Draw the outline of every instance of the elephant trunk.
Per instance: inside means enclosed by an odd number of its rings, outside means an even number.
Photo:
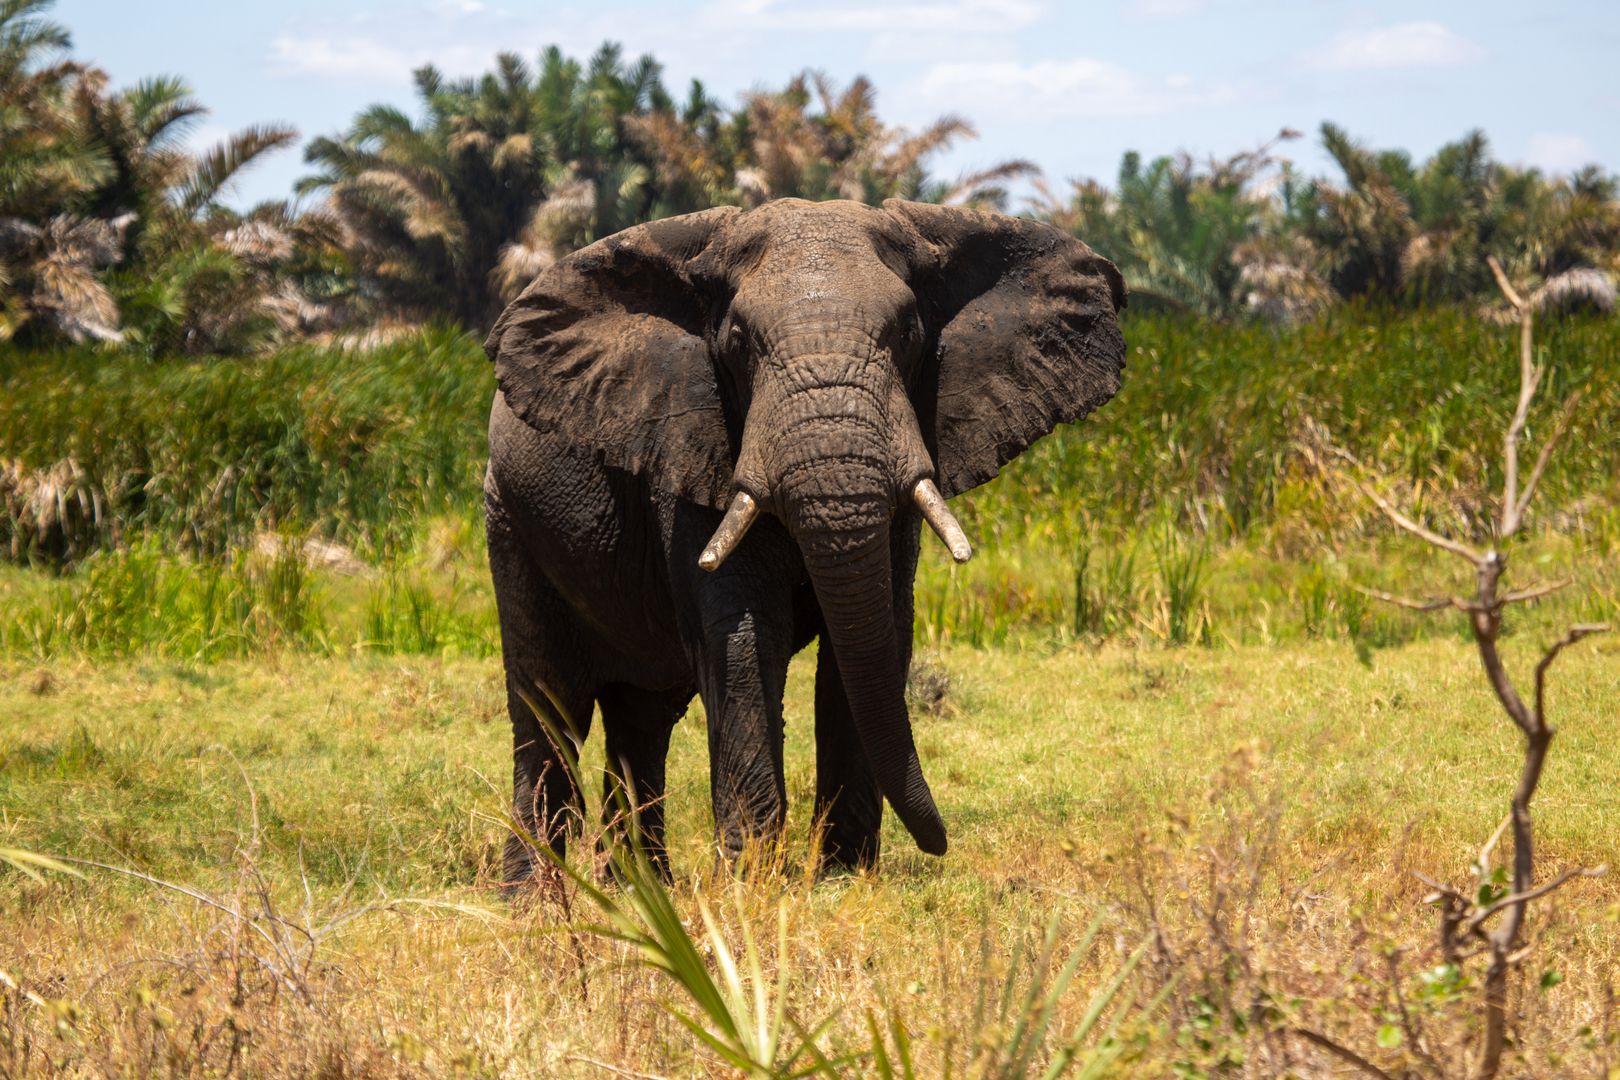
[[[888,365],[853,362],[847,352],[795,357],[790,366],[792,386],[761,419],[772,436],[760,460],[771,503],[801,550],[828,631],[824,643],[833,649],[856,729],[878,787],[923,851],[938,855],[946,852],[946,830],[921,769],[906,707],[904,655],[898,635],[891,550],[891,524],[897,504],[931,471],[911,407]]]
[[[887,524],[844,536],[838,545],[802,539],[801,543],[858,734],[877,785],[922,851],[943,856],[947,846],[945,827],[921,768],[905,702],[905,677],[894,614],[889,528]]]

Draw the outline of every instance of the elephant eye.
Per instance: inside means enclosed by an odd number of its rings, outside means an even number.
[[[922,337],[920,321],[916,313],[909,313],[901,316],[897,323],[897,330],[899,339],[902,344],[911,345],[920,341]]]

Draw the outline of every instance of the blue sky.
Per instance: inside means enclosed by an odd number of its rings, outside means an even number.
[[[627,54],[654,53],[677,97],[695,76],[728,105],[749,87],[780,86],[793,71],[816,67],[842,83],[860,73],[874,80],[884,120],[916,129],[946,112],[963,115],[981,134],[937,161],[946,176],[1015,156],[1033,159],[1056,186],[1075,176],[1112,180],[1124,150],[1222,155],[1255,146],[1287,125],[1308,134],[1284,149],[1308,173],[1329,170],[1315,134],[1325,118],[1380,147],[1403,147],[1421,156],[1476,126],[1485,129],[1499,158],[1565,172],[1590,160],[1620,170],[1620,4],[1617,0],[1413,3],[1316,0],[1139,0],[1133,3],[1061,3],[1056,0],[698,0],[664,3],[606,0],[589,3],[500,0],[215,0],[59,0],[53,15],[73,33],[76,54],[106,67],[119,86],[157,72],[183,76],[215,112],[193,135],[200,145],[244,124],[274,120],[292,123],[306,136],[338,133],[361,107],[379,100],[411,107],[410,69],[429,60],[454,75],[481,71],[500,49],[531,56],[551,42],[582,58],[606,38],[623,43]],[[298,151],[268,159],[238,183],[233,202],[285,196],[305,169]]]

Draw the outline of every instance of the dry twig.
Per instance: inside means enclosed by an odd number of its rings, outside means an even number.
[[[1545,675],[1562,650],[1588,636],[1608,630],[1605,624],[1577,624],[1546,649],[1535,669],[1533,702],[1524,702],[1500,656],[1498,644],[1504,611],[1509,605],[1536,600],[1570,585],[1568,578],[1503,592],[1507,559],[1501,548],[1518,533],[1553,451],[1568,427],[1580,394],[1570,394],[1521,488],[1519,476],[1520,443],[1537,393],[1545,377],[1545,367],[1535,363],[1532,310],[1493,257],[1487,261],[1500,289],[1519,316],[1519,392],[1503,441],[1503,487],[1495,530],[1496,545],[1483,551],[1429,529],[1407,515],[1363,476],[1361,463],[1347,451],[1332,444],[1318,424],[1307,424],[1312,439],[1306,450],[1319,465],[1322,452],[1349,467],[1336,474],[1345,477],[1400,530],[1417,537],[1433,547],[1468,560],[1475,573],[1473,597],[1447,596],[1422,599],[1371,589],[1360,590],[1374,598],[1412,610],[1428,612],[1451,608],[1467,613],[1485,674],[1503,710],[1524,735],[1524,756],[1509,815],[1484,846],[1474,867],[1475,888],[1466,891],[1417,875],[1435,891],[1426,900],[1441,905],[1440,950],[1448,963],[1459,963],[1484,951],[1490,958],[1484,981],[1484,1040],[1473,1072],[1483,1080],[1497,1076],[1505,1049],[1510,984],[1529,948],[1522,934],[1527,905],[1576,879],[1601,875],[1607,867],[1567,869],[1539,886],[1534,883],[1533,828],[1530,810],[1554,732],[1545,714]],[[1510,828],[1514,839],[1510,890],[1497,897],[1491,862],[1497,842]],[[1316,1034],[1299,1031],[1300,1035],[1370,1074],[1383,1075],[1369,1062]],[[1504,918],[1487,934],[1484,924],[1499,915]]]

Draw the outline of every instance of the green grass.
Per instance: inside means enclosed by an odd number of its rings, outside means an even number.
[[[0,462],[13,461],[27,477],[65,460],[78,464],[79,478],[69,494],[82,490],[102,508],[99,516],[69,508],[66,541],[59,532],[42,535],[10,504],[11,518],[0,517],[0,540],[13,548],[13,559],[53,561],[139,532],[187,551],[216,554],[264,529],[306,529],[384,553],[414,534],[424,515],[464,509],[476,502],[485,452],[487,411],[494,385],[489,363],[470,336],[432,329],[399,344],[366,352],[309,346],[291,348],[261,360],[158,361],[88,350],[0,356]]]
[[[57,561],[141,532],[185,550],[216,554],[264,529],[309,530],[372,553],[410,546],[426,516],[470,512],[478,504],[492,373],[472,337],[436,329],[370,352],[299,346],[256,361],[156,361],[89,350],[0,354],[0,467],[0,548],[17,560]],[[1290,330],[1155,316],[1128,317],[1129,367],[1121,394],[1089,422],[1055,433],[1010,467],[1002,480],[968,496],[957,509],[981,547],[1045,542],[1067,553],[1098,539],[1113,540],[1160,514],[1219,541],[1235,536],[1298,544],[1300,532],[1356,533],[1369,519],[1362,509],[1325,496],[1293,447],[1307,416],[1325,424],[1343,444],[1391,475],[1423,518],[1465,531],[1480,528],[1499,456],[1497,443],[1515,384],[1512,329],[1486,326],[1467,311],[1397,313],[1347,307],[1316,323]],[[1611,435],[1620,421],[1620,319],[1571,319],[1542,326],[1537,346],[1553,363],[1532,437],[1566,391],[1581,386],[1587,395],[1564,450],[1549,471],[1542,504],[1547,513],[1579,518],[1611,508],[1605,527],[1613,534],[1620,445]],[[61,520],[41,531],[26,496],[63,461],[76,466],[48,515]]]
[[[1191,957],[1197,938],[1182,909],[1219,867],[1227,831],[1252,850],[1274,826],[1246,956],[1270,956],[1276,981],[1308,1001],[1327,972],[1361,954],[1367,934],[1423,946],[1432,916],[1410,871],[1459,875],[1504,808],[1517,750],[1461,642],[1433,641],[1382,651],[1365,667],[1344,642],[1191,651],[1134,648],[946,649],[930,658],[952,681],[944,711],[917,719],[921,751],[953,838],[945,860],[920,856],[890,819],[881,876],[821,882],[763,877],[730,901],[713,881],[702,716],[687,717],[674,738],[668,808],[681,911],[706,894],[734,945],[745,924],[766,944],[786,904],[785,954],[765,945],[768,972],[790,964],[785,994],[804,1016],[839,1010],[829,1040],[862,1043],[866,1008],[903,1015],[925,1075],[937,1068],[954,1025],[969,1030],[977,978],[997,980],[1051,917],[1059,918],[1061,956],[1101,917],[1110,946],[1087,958],[1055,1017],[1066,1030],[1138,940],[1140,888],[1159,889],[1166,934]],[[361,1072],[449,1071],[467,1053],[477,1074],[597,1075],[579,1056],[650,1072],[708,1075],[701,1051],[655,1005],[672,994],[607,944],[556,934],[561,912],[546,902],[509,911],[488,889],[498,871],[510,751],[498,665],[493,659],[312,658],[290,654],[196,666],[165,661],[10,663],[0,671],[0,845],[120,864],[242,904],[242,853],[252,847],[255,878],[295,915],[308,888],[315,906],[408,896],[460,908],[398,906],[366,917],[321,949],[314,1008],[251,982],[235,1013],[251,1029],[249,1061],[270,1072],[319,1049]],[[136,1060],[145,1000],[193,1021],[230,993],[221,915],[163,889],[102,872],[38,882],[0,869],[1,968],[77,1008],[71,1039],[44,1044],[61,1061]],[[1554,689],[1560,734],[1537,811],[1544,867],[1611,860],[1620,807],[1610,716],[1620,650],[1604,641],[1567,657]],[[1543,919],[1537,958],[1565,980],[1548,999],[1569,1031],[1616,969],[1613,881],[1578,884]],[[1179,1060],[1201,1076],[1214,1056],[1182,1037],[1199,1030],[1225,1053],[1244,1043],[1227,1018],[1174,1014],[1144,1020],[1123,1070],[1160,1076]],[[806,852],[813,777],[810,664],[798,661],[788,684],[789,862]],[[1371,1030],[1314,1003],[1312,1018],[1369,1049]],[[250,791],[263,831],[249,846]],[[182,1030],[160,1037],[190,1061]],[[600,767],[600,734],[586,748],[587,769]]]
[[[1442,970],[1416,870],[1459,881],[1507,805],[1518,742],[1486,691],[1460,618],[1415,616],[1369,599],[1367,588],[1440,595],[1471,584],[1314,475],[1293,443],[1309,416],[1386,474],[1401,502],[1438,527],[1476,532],[1495,488],[1512,335],[1453,311],[1401,317],[1350,309],[1298,331],[1132,318],[1132,367],[1120,398],[1086,424],[1055,434],[957,507],[979,554],[960,568],[928,537],[917,586],[917,742],[953,836],[946,860],[922,857],[888,821],[881,873],[817,881],[805,873],[814,780],[810,658],[796,660],[787,690],[789,841],[741,884],[714,873],[701,708],[676,730],[667,810],[679,880],[654,945],[676,947],[684,918],[735,1014],[831,1021],[818,1040],[853,1071],[887,1075],[909,1053],[919,1075],[1011,1076],[1074,1054],[1123,1075],[1195,1077],[1330,1069],[1279,1031],[1301,1025],[1355,1047],[1393,1075],[1419,1061],[1395,1020],[1398,999],[1417,1015],[1429,1052],[1457,1062],[1476,1030],[1470,975]],[[685,1000],[629,946],[589,934],[587,892],[546,888],[509,905],[497,893],[511,746],[477,500],[490,370],[469,338],[433,331],[372,354],[298,348],[261,361],[158,363],[85,352],[0,358],[0,660],[0,1074],[601,1076],[609,1067],[665,1075],[729,1075],[663,1004]],[[1542,329],[1551,387],[1530,423],[1531,451],[1560,392],[1579,383],[1588,394],[1527,531],[1508,548],[1514,585],[1570,576],[1570,588],[1512,613],[1504,646],[1522,679],[1542,646],[1573,621],[1620,621],[1620,322],[1577,319]],[[1616,1040],[1602,1002],[1620,972],[1620,891],[1609,878],[1581,881],[1536,909],[1533,984],[1516,1004],[1521,1074],[1592,1073]],[[1620,644],[1600,637],[1563,657],[1550,686],[1558,737],[1536,806],[1540,870],[1611,861],[1620,812],[1612,722]],[[20,851],[88,859],[148,876],[84,867],[82,880],[16,861]],[[336,538],[358,554],[329,566],[299,555],[308,537]],[[755,1024],[757,1052],[770,1057],[799,1041]],[[586,746],[586,770],[601,768],[600,734]],[[728,948],[748,971],[733,982],[721,957]],[[576,868],[593,872],[590,842],[576,845]]]

